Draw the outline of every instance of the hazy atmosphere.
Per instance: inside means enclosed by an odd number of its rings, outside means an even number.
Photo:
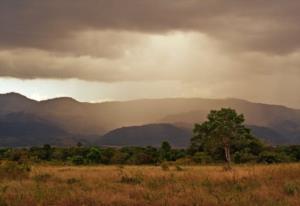
[[[0,206],[232,206],[300,206],[300,94],[300,1],[293,0],[100,0],[0,0]]]
[[[0,93],[17,92],[38,100],[61,96],[70,96],[82,101],[94,102],[112,100],[121,100],[145,98],[186,97],[223,98],[232,97],[267,103],[281,104],[300,109],[300,96],[296,94],[300,84],[299,56],[300,38],[299,19],[300,2],[275,0],[271,3],[267,1],[229,1],[165,0],[161,1],[145,0],[88,0],[82,1],[60,0],[43,1],[33,0],[0,0]]]

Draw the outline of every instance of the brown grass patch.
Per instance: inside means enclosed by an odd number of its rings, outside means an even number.
[[[52,205],[60,206],[95,205],[118,205],[123,206],[157,205],[188,206],[192,205],[207,206],[249,206],[295,206],[300,205],[300,164],[282,164],[280,165],[263,165],[237,166],[231,171],[224,171],[222,166],[187,166],[178,168],[174,166],[170,166],[169,170],[165,171],[159,166],[128,166],[124,167],[108,166],[79,167],[49,166],[34,166],[32,169],[28,178],[23,179],[15,178],[5,178],[0,181],[0,206],[5,205],[23,206]]]

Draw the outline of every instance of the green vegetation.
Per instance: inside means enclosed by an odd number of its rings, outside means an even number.
[[[224,108],[218,111],[212,111],[208,116],[208,120],[201,124],[196,124],[194,130],[194,136],[191,140],[191,146],[190,150],[194,155],[194,159],[200,162],[206,163],[212,159],[217,160],[217,159],[226,161],[230,169],[231,159],[231,155],[234,154],[234,161],[237,163],[243,163],[255,160],[257,155],[263,150],[263,144],[257,139],[251,135],[250,130],[246,128],[243,124],[245,120],[243,115],[238,115],[235,110],[231,109],[224,109]]]
[[[199,151],[195,151],[179,149],[171,149],[170,151],[169,158],[161,158],[161,152],[159,148],[149,147],[144,148],[140,147],[125,147],[119,149],[115,148],[87,147],[81,147],[61,148],[51,147],[50,156],[46,158],[43,155],[44,151],[44,147],[33,147],[35,148],[24,149],[10,148],[2,150],[4,151],[0,156],[0,160],[6,160],[15,162],[38,163],[68,164],[71,165],[95,165],[99,164],[112,165],[155,165],[160,164],[163,162],[172,162],[180,164],[219,164],[227,161],[224,152],[220,147],[213,150],[208,150],[199,148]],[[236,164],[253,163],[260,163],[269,164],[273,163],[296,162],[300,162],[300,146],[288,146],[272,147],[261,145],[260,144],[255,146],[256,150],[250,145],[246,145],[240,146],[241,150],[237,150],[234,146],[231,153],[233,157],[232,161]]]
[[[64,148],[53,147],[49,145],[44,145],[43,147],[21,148],[4,148],[0,149],[0,160],[7,160],[20,163],[24,162],[35,163],[46,162],[62,164],[85,165],[107,164],[130,165],[155,165],[167,162],[175,162],[178,164],[216,164],[226,162],[230,168],[231,161],[236,164],[253,163],[264,163],[269,164],[273,163],[294,162],[300,161],[300,146],[297,145],[272,147],[265,144],[253,136],[252,137],[250,130],[244,126],[244,116],[236,113],[234,109],[222,109],[218,111],[212,111],[208,116],[208,120],[200,124],[196,124],[194,130],[194,135],[191,140],[191,146],[187,149],[172,148],[168,142],[162,142],[161,147],[157,148],[151,146],[145,147],[125,147],[121,148],[89,147],[84,146],[79,142],[76,147]]]

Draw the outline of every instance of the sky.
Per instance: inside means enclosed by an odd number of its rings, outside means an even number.
[[[69,96],[81,101],[94,102],[148,98],[187,97],[218,98],[239,98],[259,102],[285,105],[291,107],[300,108],[299,82],[300,74],[300,2],[293,0],[275,0],[271,1],[259,0],[224,1],[218,0],[86,0],[53,0],[49,1],[31,0],[0,0],[0,93],[18,92],[34,99],[39,100],[62,96]]]

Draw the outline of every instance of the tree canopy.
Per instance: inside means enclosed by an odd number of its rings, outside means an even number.
[[[190,149],[193,153],[198,152],[205,152],[216,158],[218,155],[224,158],[229,165],[231,162],[231,157],[232,153],[238,152],[243,153],[249,153],[250,157],[252,153],[260,152],[262,147],[262,143],[254,137],[251,134],[250,130],[244,125],[245,119],[242,114],[238,114],[235,110],[228,108],[223,108],[220,110],[213,110],[207,115],[207,120],[201,124],[196,124],[194,130],[194,135],[191,141],[191,147]],[[223,155],[219,152],[223,150]]]

